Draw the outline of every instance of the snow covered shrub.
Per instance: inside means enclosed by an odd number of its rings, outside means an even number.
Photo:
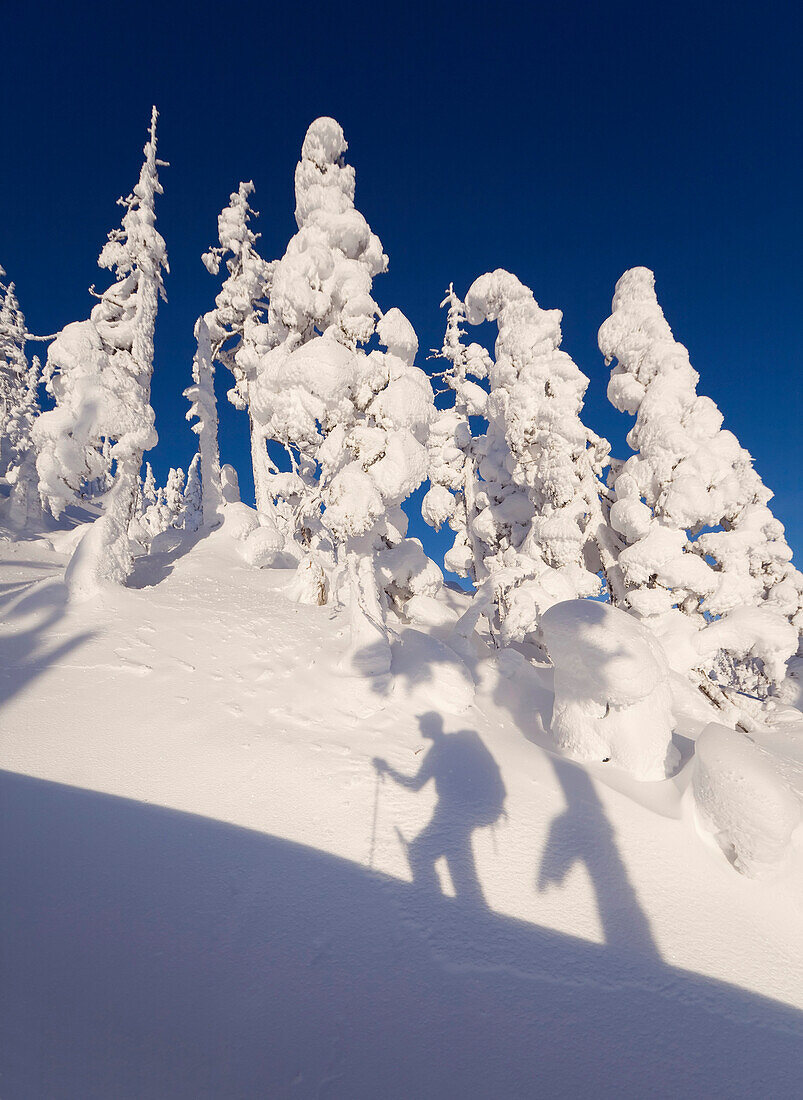
[[[623,543],[611,596],[616,605],[626,607],[661,630],[662,620],[679,611],[693,617],[709,639],[699,638],[701,685],[710,693],[715,690],[707,675],[727,673],[734,686],[762,695],[783,676],[784,662],[796,651],[803,622],[803,578],[793,566],[782,527],[766,505],[772,495],[753,468],[751,458],[732,433],[722,428],[722,415],[712,400],[696,393],[699,376],[690,363],[687,349],[676,341],[656,299],[653,273],[645,268],[633,268],[617,282],[612,314],[599,331],[599,346],[608,364],[615,359],[608,389],[609,398],[618,410],[637,415],[627,440],[635,454],[618,467],[612,480],[615,496],[609,517]],[[732,631],[725,624],[731,614],[740,616]]]
[[[693,771],[692,790],[698,823],[703,830],[711,834],[736,869],[749,877],[762,877],[777,869],[787,854],[792,834],[800,820],[800,801],[773,765],[772,758],[745,735],[712,722],[703,731],[696,743]]]
[[[221,468],[221,487],[224,503],[227,504],[240,503],[240,498],[239,481],[237,473],[233,466],[229,464],[224,464]]]
[[[275,524],[267,517],[263,517],[261,525],[253,530],[240,542],[239,549],[240,556],[249,564],[257,568],[271,567],[281,561],[285,541]]]
[[[260,526],[259,517],[256,510],[241,502],[234,502],[227,505],[224,511],[224,529],[227,534],[236,540],[244,540]]]
[[[778,690],[778,698],[784,704],[795,707],[803,712],[803,657],[795,656],[788,662],[786,678]]]
[[[554,666],[554,706],[551,730],[559,749],[577,760],[610,762],[642,780],[662,780],[672,772],[680,757],[672,742],[671,699],[666,656],[655,636],[632,616],[603,603],[587,600],[571,600],[552,605],[541,617],[540,634]]]
[[[323,605],[327,603],[329,590],[329,581],[325,570],[319,560],[309,553],[300,561],[288,591],[289,598],[300,604],[311,605]]]
[[[65,575],[72,595],[91,596],[106,582],[124,583],[133,563],[128,531],[136,509],[143,451],[157,444],[150,398],[154,327],[159,295],[164,296],[162,269],[168,267],[164,241],[155,228],[154,197],[162,192],[157,173],[156,144],[156,111],[154,107],[139,180],[129,198],[120,201],[126,210],[121,229],[111,232],[98,260],[100,267],[115,270],[116,282],[101,295],[88,320],[70,324],[55,337],[48,354],[48,388],[57,406],[39,417],[34,427],[40,487],[57,516],[83,482],[96,475],[87,458],[98,453],[105,440],[112,441],[110,456],[116,467],[113,484],[104,501],[105,511],[78,545]]]
[[[403,541],[377,551],[377,565],[384,589],[394,606],[404,615],[408,601],[417,596],[435,596],[443,586],[443,576],[441,570],[426,554],[420,540],[406,537]]]
[[[490,394],[484,406],[489,431],[474,449],[480,456],[479,477],[473,504],[476,515],[468,522],[468,531],[488,577],[477,597],[492,609],[502,644],[520,640],[535,630],[541,613],[556,600],[599,594],[601,587],[599,572],[609,570],[614,560],[600,496],[605,491],[599,479],[607,460],[609,445],[583,425],[580,415],[588,380],[561,348],[561,311],[541,309],[530,290],[509,272],[498,270],[477,278],[465,297],[468,322],[496,321],[498,328],[494,361],[489,368]]]

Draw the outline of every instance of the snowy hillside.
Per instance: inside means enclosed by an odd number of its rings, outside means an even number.
[[[507,269],[478,274],[461,298],[450,283],[439,366],[427,369],[412,322],[374,291],[390,260],[359,207],[344,129],[326,115],[309,124],[293,176],[296,230],[275,260],[259,255],[253,182],[241,181],[217,217],[218,240],[200,258],[218,287],[197,305],[194,358],[161,379],[186,398],[198,450],[159,485],[153,381],[157,312],[166,304],[167,244],[156,226],[161,167],[154,106],[138,178],[97,260],[108,276],[80,318],[43,337],[29,332],[12,280],[0,282],[0,685],[3,846],[1,1100],[317,1097],[799,1096],[803,1045],[803,582],[771,495],[663,315],[652,270],[633,266],[621,275],[598,336],[612,406],[632,419],[625,458],[583,421],[589,379],[563,346],[562,315]],[[255,507],[241,499],[238,470],[220,459],[222,381],[248,447]],[[432,528],[448,539],[443,577]]]
[[[698,773],[692,744],[719,713],[681,676],[667,684],[676,774],[662,781],[639,781],[614,761],[572,762],[561,750],[553,725],[553,686],[565,700],[573,663],[552,653],[559,670],[454,634],[469,597],[447,587],[418,605],[408,624],[389,612],[392,673],[368,678],[346,674],[349,609],[288,600],[293,569],[248,566],[228,520],[213,532],[175,532],[136,562],[128,587],[107,588],[95,602],[68,602],[63,576],[70,533],[2,543],[2,850],[3,1010],[0,1092],[5,1100],[32,1098],[699,1096],[799,1096],[803,1008],[801,828],[777,851],[788,805],[776,793],[803,789],[803,715],[779,703],[745,742],[762,760],[741,762],[708,731],[707,771]],[[617,683],[650,675],[615,649],[588,667],[587,683],[621,661]],[[755,877],[738,871],[739,852],[777,861]],[[728,777],[739,786],[738,828],[721,824],[722,808],[733,811]],[[552,636],[566,638],[553,613]]]

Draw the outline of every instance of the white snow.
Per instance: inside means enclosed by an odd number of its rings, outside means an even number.
[[[791,837],[800,822],[801,810],[799,798],[773,765],[773,758],[748,737],[715,723],[710,723],[696,741],[692,788],[695,806],[701,827],[711,834],[737,870],[750,877],[760,877],[773,871],[788,857]]]
[[[541,617],[540,631],[554,666],[554,708],[550,727],[558,748],[577,760],[610,762],[642,780],[661,780],[672,773],[680,757],[672,742],[671,698],[666,657],[656,637],[633,617],[611,606],[588,600],[570,600],[552,605]]]
[[[368,1096],[705,1095],[794,1097],[799,1091],[803,853],[794,833],[774,877],[757,881],[736,873],[717,845],[702,844],[689,800],[690,765],[664,782],[642,783],[611,763],[575,763],[556,753],[549,727],[553,706],[552,674],[510,649],[498,656],[477,640],[473,655],[451,648],[448,619],[466,609],[467,597],[446,587],[434,598],[445,609],[438,627],[392,620],[393,662],[390,679],[344,677],[338,666],[348,642],[347,609],[301,605],[287,597],[292,571],[247,566],[231,533],[257,529],[254,510],[229,504],[222,528],[137,560],[131,586],[104,593],[99,604],[68,605],[61,577],[66,558],[40,542],[3,543],[0,693],[4,717],[2,894],[5,1094],[54,1096]],[[630,703],[657,676],[648,656],[633,645],[626,656],[610,652],[617,700]],[[686,753],[716,712],[678,678],[672,712]],[[488,765],[477,737],[502,775],[505,813],[491,825],[475,822],[471,790],[487,781]],[[763,736],[789,773],[803,732],[801,715]],[[376,778],[372,758],[383,757],[403,777],[433,774],[419,790]],[[450,751],[437,763],[422,715],[439,714]],[[734,806],[734,789],[722,788],[722,805]]]

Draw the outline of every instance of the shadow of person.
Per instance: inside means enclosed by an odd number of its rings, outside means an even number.
[[[571,762],[552,756],[550,760],[566,799],[566,810],[552,821],[537,877],[537,889],[542,893],[552,884],[561,884],[576,863],[584,864],[594,887],[599,917],[608,948],[660,961],[660,954],[653,938],[649,920],[642,908],[616,844],[614,833],[590,777],[583,768]]]
[[[407,789],[417,793],[432,779],[435,784],[438,800],[429,824],[409,843],[398,833],[404,844],[415,884],[432,894],[441,893],[434,864],[441,858],[445,858],[456,897],[462,901],[484,906],[485,901],[477,872],[471,844],[474,829],[494,824],[504,812],[505,789],[498,765],[474,729],[445,734],[441,715],[431,712],[418,718],[421,732],[432,744],[415,776],[408,776],[398,772],[383,759],[375,758],[373,764],[380,775],[386,775]]]

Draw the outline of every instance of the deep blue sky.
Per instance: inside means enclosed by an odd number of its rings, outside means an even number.
[[[450,279],[461,294],[482,271],[505,266],[532,287],[540,304],[564,310],[564,346],[590,378],[585,420],[622,454],[630,420],[606,404],[606,372],[595,343],[619,274],[638,263],[654,268],[664,311],[701,375],[700,391],[713,397],[776,497],[774,505],[800,561],[803,549],[799,312],[802,294],[800,8],[794,4],[699,3],[406,4],[386,3],[165,3],[3,5],[3,154],[0,172],[0,262],[14,280],[32,332],[50,332],[89,313],[88,284],[106,285],[95,260],[108,230],[120,223],[115,200],[136,182],[151,102],[160,108],[160,155],[168,161],[157,218],[170,255],[169,302],[159,313],[153,397],[161,443],[152,458],[161,478],[172,463],[186,467],[194,449],[181,392],[189,378],[194,317],[210,307],[218,286],[198,258],[215,239],[217,213],[241,179],[254,179],[265,258],[280,255],[294,229],[292,179],[305,128],[318,114],[334,115],[344,126],[357,176],[357,202],[390,256],[390,272],[374,282],[382,308],[398,305],[416,326],[422,350],[440,344],[443,319],[437,307]],[[221,402],[223,459],[236,464],[246,493],[250,482],[246,418]]]

